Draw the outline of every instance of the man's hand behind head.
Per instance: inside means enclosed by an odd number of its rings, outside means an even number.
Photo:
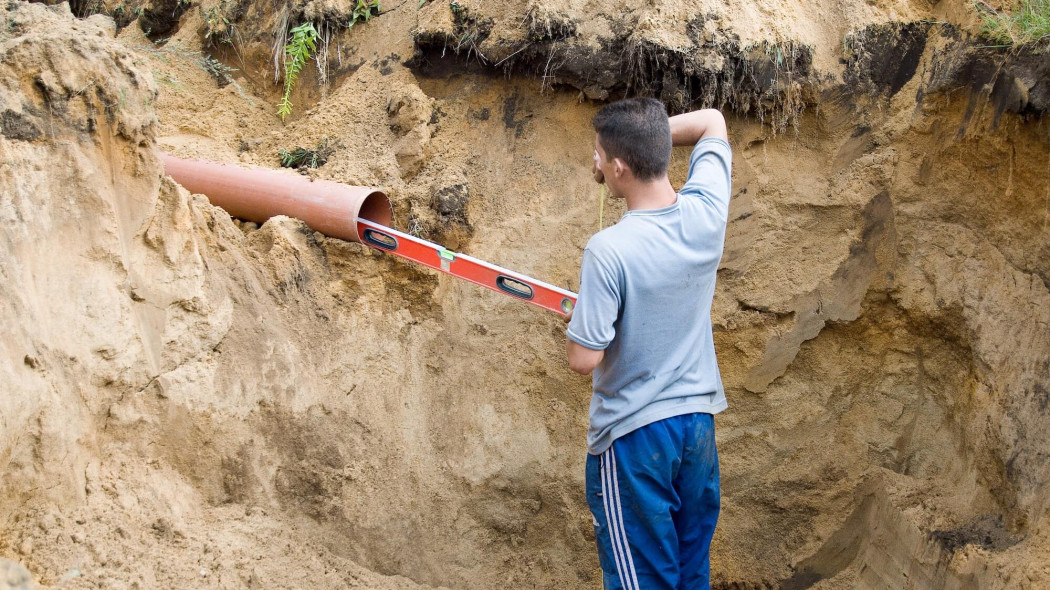
[[[596,149],[594,152],[592,168],[592,174],[595,181],[600,184],[604,184],[605,181],[603,173],[599,166],[600,162],[600,156]]]

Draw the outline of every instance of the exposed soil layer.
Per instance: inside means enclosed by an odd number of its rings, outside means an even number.
[[[734,153],[734,193],[713,315],[716,343],[731,408],[717,418],[724,507],[712,554],[715,587],[724,589],[1043,588],[1050,586],[1050,430],[1050,127],[1047,53],[982,47],[966,3],[763,1],[746,3],[406,2],[348,30],[351,2],[270,3],[235,0],[185,5],[163,40],[143,34],[147,4],[122,3],[123,26],[88,8],[8,2],[0,35],[0,414],[0,558],[0,588],[503,588],[600,588],[591,521],[582,492],[588,381],[565,368],[561,319],[488,291],[314,232],[293,218],[243,223],[164,177],[156,152],[276,169],[281,149],[329,147],[320,167],[287,172],[387,189],[399,228],[569,289],[576,288],[580,251],[599,224],[598,191],[589,176],[590,119],[604,101],[633,93],[659,96],[674,110],[713,105],[726,109]],[[305,19],[322,31],[321,58],[303,71],[286,126],[275,117],[274,40]],[[683,182],[689,153],[674,152],[671,181]],[[622,202],[605,203],[603,224],[617,220]]]

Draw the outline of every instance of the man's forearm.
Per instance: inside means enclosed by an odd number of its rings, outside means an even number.
[[[726,125],[724,118],[717,109],[704,109],[674,116],[669,118],[673,146],[692,146],[702,139],[710,137],[715,137],[728,140]]]

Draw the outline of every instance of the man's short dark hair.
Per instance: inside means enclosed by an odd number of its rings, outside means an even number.
[[[611,103],[600,110],[593,119],[593,125],[608,159],[621,158],[639,180],[652,180],[666,173],[669,165],[672,143],[669,122],[665,106],[660,101],[650,98],[632,98]]]

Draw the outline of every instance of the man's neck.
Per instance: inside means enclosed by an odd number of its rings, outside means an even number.
[[[677,194],[674,190],[667,176],[649,181],[635,181],[630,187],[625,187],[624,196],[628,210],[648,210],[665,208],[674,204],[677,199]]]

